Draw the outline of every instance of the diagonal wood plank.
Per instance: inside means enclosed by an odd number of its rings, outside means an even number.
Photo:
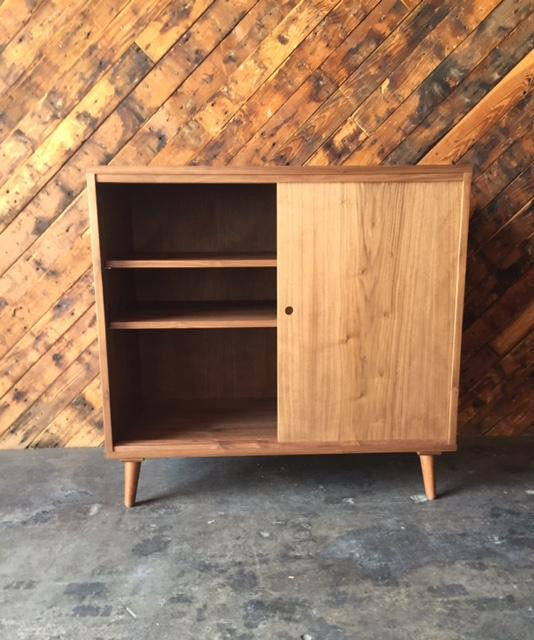
[[[220,134],[206,148],[211,146],[219,159],[221,153],[227,153],[228,162],[235,164],[257,164],[266,162],[268,153],[275,154],[280,140],[286,139],[301,126],[358,66],[389,34],[408,14],[406,6],[394,0],[384,0],[373,7],[367,14],[341,42],[330,35],[322,25],[318,27],[319,33],[312,32],[299,48],[308,45],[314,52],[323,51],[323,60],[319,59],[317,68],[310,67],[310,71],[304,75],[302,84],[289,93],[302,75],[302,69],[293,69],[296,57],[290,57],[277,71],[272,81],[265,84],[237,113]],[[260,106],[265,100],[265,87],[275,86],[278,92],[269,98],[269,115]],[[229,132],[230,147],[226,149],[218,140]],[[245,139],[247,128],[240,125],[248,123],[257,130]],[[322,49],[316,45],[319,34],[324,34],[325,40]],[[349,45],[360,41],[366,45],[356,48]],[[238,138],[233,137],[236,127],[240,129]],[[341,16],[344,25],[350,25],[349,21]],[[375,35],[373,29],[380,24],[380,29]],[[371,5],[366,5],[363,10],[371,9]],[[233,126],[233,120],[237,121],[238,127]],[[310,60],[312,55],[308,54],[305,59]],[[368,37],[372,31],[373,37]],[[339,41],[339,46],[333,48]]]
[[[98,360],[97,345],[96,340],[59,376],[53,382],[39,398],[16,420],[10,426],[3,436],[3,445],[7,448],[21,448],[29,445],[40,430],[38,426],[44,422],[49,423],[77,396],[90,380],[94,379],[98,371]]]
[[[201,106],[207,103],[218,90],[227,82],[229,77],[266,36],[270,29],[280,22],[284,14],[295,6],[296,0],[291,0],[275,5],[267,0],[260,0],[239,23],[239,30],[234,30],[199,66],[177,89],[136,135],[130,144],[117,155],[113,162],[129,164],[138,162],[149,163],[160,150],[167,146],[168,141],[178,129],[188,123],[195,115]]]
[[[119,105],[122,100],[135,86],[151,67],[150,59],[135,45],[131,45],[114,68],[102,77],[45,140],[31,155],[23,165],[17,168],[0,188],[0,231],[4,228],[44,185],[68,158],[73,151],[89,137],[90,133]]]
[[[346,161],[350,164],[377,164],[385,160],[398,145],[407,140],[410,133],[441,103],[464,81],[471,86],[480,86],[480,80],[476,74],[487,68],[492,70],[485,84],[498,81],[501,70],[503,75],[527,53],[530,47],[528,42],[533,36],[526,19],[531,9],[519,0],[505,0],[483,20],[461,44],[452,51],[386,119],[375,129],[368,124],[363,123],[366,131],[371,131],[369,137],[357,145],[342,135],[342,128],[312,158],[310,164]],[[383,92],[388,97],[390,82]],[[394,162],[404,162],[403,158],[395,158]],[[478,70],[471,76],[473,69]]]
[[[279,164],[472,163],[474,175],[461,379],[460,427],[464,433],[498,435],[534,433],[531,385],[534,339],[532,254],[534,250],[533,116],[532,67],[534,0],[484,0],[474,3],[446,0],[192,0],[177,3],[166,0],[75,0],[67,4],[52,0],[5,0],[0,5],[0,443],[1,448],[33,446],[95,446],[103,441],[84,173],[94,164]]]
[[[12,39],[16,37],[32,17],[40,8],[45,0],[38,0],[30,4],[24,0],[4,0],[0,5],[0,51],[4,49]]]
[[[329,11],[337,4],[337,0],[320,0],[315,3],[299,2],[275,28],[269,36],[262,41],[254,52],[232,74],[225,85],[215,93],[205,105],[186,123],[180,129],[165,148],[157,154],[152,162],[158,164],[186,164],[191,160],[198,145],[207,143],[230,119],[238,111],[240,107],[305,38]],[[178,123],[172,123],[177,128]]]
[[[73,32],[72,23],[81,11],[86,18],[91,13],[90,4],[87,0],[74,0],[66,5],[60,0],[51,0],[40,5],[29,22],[17,33],[17,37],[10,40],[0,54],[0,78],[3,83],[4,89],[12,87],[17,80],[30,71],[39,61],[41,49],[50,41],[51,36],[54,47],[51,53],[51,61],[55,59],[61,51],[60,44],[69,32]],[[74,30],[77,35],[79,30]]]
[[[380,45],[369,53],[352,73],[340,85],[337,91],[328,98],[324,102],[301,127],[286,140],[265,157],[265,161],[276,164],[304,163],[313,153],[355,110],[387,77],[395,69],[398,60],[403,57],[424,38],[425,32],[432,29],[444,19],[450,8],[447,3],[430,0],[417,7],[402,20],[397,29],[390,33]]]
[[[57,414],[44,430],[37,434],[31,442],[32,446],[50,447],[61,446],[69,447],[90,446],[99,446],[103,439],[103,427],[101,413],[99,409],[101,392],[100,387],[99,376],[96,376],[72,401]]]
[[[85,167],[110,162],[128,162],[117,153],[125,147],[125,154],[129,148],[137,162],[142,162],[142,153],[147,143],[141,136],[133,137],[136,132],[146,131],[142,124],[151,129],[150,118],[180,85],[188,77],[203,63],[203,57],[198,54],[200,41],[208,57],[214,48],[223,41],[243,17],[244,8],[255,4],[252,0],[234,1],[229,11],[225,0],[216,0],[182,36],[161,60],[97,129],[71,156],[54,177],[16,217],[1,234],[0,273],[4,273],[17,259],[21,252],[30,247],[40,234],[44,233],[53,220],[79,195],[85,184]],[[157,134],[155,145],[162,144]]]
[[[534,74],[534,51],[530,51],[519,64],[515,66],[491,92],[486,96],[422,158],[421,163],[426,164],[453,162],[460,158],[472,145],[483,134],[496,122],[518,101],[528,92],[532,90]]]
[[[27,66],[18,64],[14,67],[15,71],[23,70],[6,92],[0,96],[0,106],[3,116],[0,126],[0,141],[10,133],[27,109],[32,109],[43,92],[56,78],[69,69],[82,51],[88,50],[97,54],[99,61],[103,60],[102,50],[97,45],[99,37],[102,33],[101,26],[117,18],[130,0],[115,2],[111,0],[97,0],[80,6],[80,11],[76,18],[80,20],[81,28],[73,30],[69,19],[64,25],[56,21],[53,29],[49,29],[48,37],[35,53],[35,60]],[[52,93],[49,97],[51,107],[58,111],[57,120],[63,116],[61,98]],[[105,63],[101,70],[98,64],[85,72],[90,76],[97,78],[100,72],[105,70]],[[14,54],[15,60],[21,55],[28,55],[17,50]],[[10,46],[5,50],[5,56],[12,51]],[[35,44],[34,38],[27,43]],[[70,55],[64,55],[67,50]],[[73,4],[76,8],[77,0]],[[42,55],[45,50],[47,55]],[[64,11],[68,15],[70,11]]]
[[[76,360],[79,356],[96,338],[96,320],[94,307],[90,307],[77,322],[72,325],[33,366],[26,371],[24,375],[0,400],[0,434],[8,430],[11,424],[30,408],[41,395],[70,364]]]
[[[12,128],[0,145],[1,173],[2,182],[24,159],[28,157],[61,122],[83,97],[120,58],[130,46],[135,35],[145,30],[161,4],[158,0],[129,2],[108,24],[99,22],[101,30],[93,28],[89,38],[85,38],[83,44],[85,48],[78,59],[75,52],[70,47],[66,71],[61,67],[53,74],[46,60],[30,74],[24,77],[24,82],[17,91],[12,90],[6,94],[7,105],[0,104],[4,114],[2,125],[5,131],[9,131],[8,125],[12,122]],[[207,2],[200,0],[180,27],[187,28],[203,10]],[[141,3],[144,10],[140,11]]]
[[[74,323],[93,303],[92,276],[91,272],[87,272],[64,292],[59,300],[41,317],[35,323],[5,355],[0,364],[0,400],[43,355],[48,352]]]

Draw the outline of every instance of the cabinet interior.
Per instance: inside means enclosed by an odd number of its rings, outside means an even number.
[[[277,352],[276,337],[276,184],[119,184],[98,184],[97,197],[108,357],[113,444],[122,446],[146,444],[169,445],[183,440],[200,441],[223,437],[276,439]]]

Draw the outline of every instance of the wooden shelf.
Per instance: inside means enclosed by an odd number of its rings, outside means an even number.
[[[226,254],[210,253],[193,253],[189,254],[150,256],[136,256],[129,258],[107,260],[106,269],[137,269],[206,268],[263,268],[276,267],[276,255],[272,253],[230,253]]]
[[[184,400],[173,409],[158,407],[138,411],[133,421],[128,424],[128,433],[117,438],[112,451],[107,452],[108,457],[116,459],[182,457],[291,455],[300,454],[334,454],[356,452],[416,451],[424,446],[425,442],[409,440],[362,442],[289,442],[279,441],[277,435],[277,398],[256,398],[212,399],[200,398]],[[439,450],[455,450],[455,445],[444,443],[435,443]]]
[[[135,447],[161,447],[166,448],[184,447],[201,448],[224,447],[224,443],[235,442],[269,442],[276,441],[277,418],[277,405],[276,398],[201,399],[195,400],[184,400],[179,407],[173,409],[157,407],[152,411],[139,411],[137,419],[129,427],[127,436],[116,443],[115,452]]]
[[[159,304],[153,307],[132,311],[125,315],[110,322],[110,329],[193,329],[238,328],[261,328],[276,327],[276,302],[231,301],[221,302],[191,302],[166,305]]]

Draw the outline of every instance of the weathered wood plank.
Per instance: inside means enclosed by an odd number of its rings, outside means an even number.
[[[41,234],[31,249],[22,254],[15,264],[3,277],[0,281],[0,293],[4,307],[14,304],[35,282],[35,280],[43,277],[52,270],[52,265],[58,257],[58,247],[61,242],[65,251],[71,250],[74,244],[77,243],[87,228],[87,206],[83,198],[79,198],[55,221],[46,234]],[[4,313],[5,309],[1,309],[0,313]]]
[[[195,120],[211,135],[216,134],[229,119],[228,110],[236,110],[235,105],[248,98],[251,94],[290,54],[305,38],[328,12],[337,4],[338,0],[319,0],[315,3],[299,2],[259,45],[253,56],[249,56],[231,75],[227,83],[212,98],[211,102],[196,114]]]
[[[115,65],[131,44],[132,39],[158,11],[161,3],[157,0],[134,0],[118,13],[109,24],[99,20],[100,29],[87,27],[91,35],[82,42],[86,48],[75,63],[58,73],[52,73],[47,59],[24,78],[24,82],[5,94],[5,105],[0,98],[0,109],[3,113],[0,129],[0,138],[5,136],[1,133],[11,130],[0,146],[0,177],[4,180],[24,158],[28,157],[97,82],[111,66]],[[189,20],[180,26],[185,30],[202,10],[203,3],[198,2],[201,6],[189,15]],[[76,54],[70,47],[68,60]]]
[[[494,235],[491,239],[491,248],[488,242],[481,248],[484,255],[494,269],[505,271],[515,267],[525,259],[532,259],[532,254],[534,247],[534,197],[531,197],[525,205],[504,225]]]
[[[0,5],[0,51],[2,51],[10,41],[13,38],[20,32],[27,23],[36,13],[45,0],[38,0],[34,2],[28,2],[25,0],[4,0]]]
[[[274,5],[270,0],[263,0],[253,6],[239,22],[239,29],[234,29],[209,56],[202,60],[196,72],[192,73],[138,133],[132,143],[117,156],[116,162],[128,164],[138,163],[140,157],[143,163],[149,163],[167,144],[172,137],[193,118],[199,109],[211,99],[214,93],[224,86],[230,76],[241,63],[253,52],[274,26],[282,20],[285,12],[295,6],[297,0],[290,0]],[[205,50],[195,47],[195,56]]]
[[[491,429],[495,436],[504,431],[503,424],[507,416],[520,414],[523,418],[529,416],[531,421],[532,415],[529,410],[533,407],[531,386],[523,380],[513,379],[502,380],[491,390],[494,395],[490,395],[486,405],[478,408],[476,417],[462,425],[464,435],[477,436],[488,434]],[[526,426],[521,419],[522,426],[521,431],[529,425],[528,420]]]
[[[149,23],[135,38],[135,42],[149,57],[154,63],[159,61],[167,52],[184,34],[184,25],[190,26],[207,10],[214,0],[196,0],[192,2],[180,3],[171,2],[166,5],[156,18]]]
[[[468,273],[471,272],[466,288],[467,296],[467,303],[464,313],[464,326],[469,327],[479,319],[494,304],[499,302],[504,294],[512,287],[519,287],[518,294],[522,296],[521,303],[524,309],[530,298],[529,292],[522,287],[521,282],[528,282],[529,272],[532,266],[532,260],[529,254],[532,248],[532,239],[522,239],[520,242],[522,249],[520,256],[514,256],[514,261],[509,268],[502,269],[494,266],[495,259],[487,259],[484,252],[472,253]],[[476,273],[472,273],[474,262],[478,268]]]
[[[484,246],[499,233],[502,228],[532,199],[534,192],[534,167],[530,166],[520,173],[484,208],[476,210],[473,214],[470,226],[472,246],[478,248]]]
[[[64,446],[69,447],[101,446],[104,440],[102,417],[100,407],[100,389],[99,376],[96,376],[64,409],[60,411],[42,432],[38,433],[31,442],[31,446],[50,447]]]
[[[531,89],[532,79],[534,72],[534,51],[530,51],[521,62],[512,69],[494,89],[489,93],[422,158],[421,163],[433,164],[454,162],[463,156],[479,137],[485,133],[491,126],[499,121],[501,117]]]
[[[530,271],[522,279],[511,286],[478,318],[465,329],[463,334],[462,351],[465,362],[467,364],[468,358],[495,339],[510,323],[520,316],[531,297],[531,293],[534,287],[534,269],[531,265]]]
[[[247,58],[237,67],[223,87],[216,92],[179,131],[172,140],[155,158],[156,164],[183,164],[190,161],[197,147],[206,143],[217,134],[250,96],[276,69],[306,37],[336,3],[337,0],[319,0],[314,3],[308,3],[301,0],[259,45],[253,55]]]
[[[37,362],[33,364],[9,391],[0,400],[0,434],[4,433],[23,413],[29,409],[40,396],[54,381],[96,338],[96,321],[95,310],[93,306],[83,314],[79,320],[67,330]]]
[[[344,161],[350,150],[359,147],[406,99],[443,61],[492,10],[500,0],[490,0],[472,5],[457,16],[452,10],[397,66],[393,71],[362,103],[350,118],[359,126],[360,134],[355,136],[351,122],[347,130],[342,126],[333,137],[329,146],[330,157],[312,157],[310,164]],[[336,155],[337,148],[341,148],[342,152]]]
[[[324,73],[339,86],[343,84],[369,55],[382,44],[413,10],[422,5],[422,0],[413,0],[410,4],[397,0],[379,0],[381,2],[363,7],[369,13],[356,29],[352,30],[340,45],[325,61],[322,67]]]
[[[392,32],[378,48],[374,50],[325,102],[294,135],[278,147],[276,153],[267,157],[267,161],[277,164],[285,164],[290,161],[296,164],[304,163],[314,152],[355,110],[394,70],[399,60],[406,56],[424,37],[426,31],[434,28],[449,12],[449,3],[430,0],[409,14],[407,18],[401,22],[399,28]]]
[[[68,367],[27,410],[11,425],[3,436],[1,444],[1,448],[22,448],[29,445],[40,431],[39,424],[49,424],[59,412],[63,410],[98,373],[98,356],[96,340],[81,354],[79,358]]]
[[[526,383],[521,390],[515,393],[510,402],[511,411],[504,409],[500,412],[502,416],[499,421],[486,432],[485,435],[492,436],[515,436],[524,434],[532,431],[533,427],[533,422],[532,417],[534,413],[534,395],[530,386]]]
[[[532,33],[526,20],[531,8],[520,0],[505,0],[493,11],[423,80],[415,91],[408,97],[375,129],[370,125],[362,122],[366,131],[373,130],[357,149],[354,145],[338,150],[335,138],[327,142],[312,159],[312,165],[329,161],[333,152],[324,147],[332,145],[337,162],[346,161],[350,164],[377,164],[384,161],[399,144],[407,140],[410,133],[467,78],[466,82],[472,91],[476,85],[488,91],[491,80],[495,83],[529,51]],[[388,160],[389,164],[407,161],[399,155]],[[389,84],[384,90],[385,100],[389,96],[390,88]],[[487,78],[480,77],[487,66]],[[329,152],[330,156],[323,158],[316,157]],[[448,112],[447,103],[443,103],[443,111]],[[468,76],[476,68],[476,72]]]
[[[534,332],[530,333],[500,360],[494,360],[493,366],[486,364],[483,377],[478,376],[474,384],[464,391],[460,405],[459,418],[461,423],[465,428],[479,433],[485,428],[489,429],[488,422],[498,423],[499,417],[495,415],[493,406],[504,398],[503,408],[509,407],[515,395],[509,396],[503,396],[503,385],[508,384],[510,389],[511,384],[521,386],[522,382],[531,376],[534,366],[533,348],[534,344]],[[482,428],[480,424],[480,417],[489,419]]]
[[[42,243],[46,251],[47,247],[53,251],[55,244],[53,237],[62,236],[61,228],[69,228],[71,238],[76,233],[81,233],[81,227],[86,228],[87,221],[84,201],[79,201],[78,204],[84,206],[70,207],[69,212],[69,218],[61,220],[61,226],[53,229],[54,235],[50,238],[52,231],[45,234],[48,243]],[[31,273],[32,265],[29,260],[19,260],[15,270],[11,269],[4,281],[11,284],[9,291],[14,291],[16,296],[20,296],[25,290],[21,287],[21,283],[32,282],[26,277]],[[27,310],[27,315],[22,314],[17,318],[18,322],[12,322],[8,334],[4,337],[6,346],[10,345],[12,340],[17,340],[27,325],[38,312],[46,304],[46,300],[41,296],[38,304]],[[68,270],[61,273],[64,287],[69,278],[75,278],[81,269],[88,267],[87,239],[75,242],[73,250],[80,251],[76,272]],[[55,262],[49,265],[45,255],[39,253],[38,247],[32,247],[31,253],[33,264],[38,263],[41,270],[47,273],[58,273],[62,270]],[[65,193],[68,182],[64,178],[56,184],[55,193],[58,206],[65,202]],[[8,298],[4,297],[8,304],[4,311],[4,317],[8,317],[16,300],[10,300],[8,292],[4,288],[3,292]],[[78,182],[80,189],[84,178],[83,172],[74,167],[70,172]],[[26,308],[25,300],[33,296],[34,292],[30,289],[24,296],[17,298],[22,301],[18,303],[21,308]],[[57,287],[51,287],[46,291],[51,297],[57,292]],[[87,156],[82,155],[80,161],[87,163]],[[46,229],[48,221],[42,221],[42,226]],[[94,148],[101,150],[101,146],[97,143]],[[27,217],[27,221],[31,221],[31,217]],[[103,136],[102,141],[107,139]]]
[[[524,311],[491,342],[492,348],[500,355],[504,355],[527,335],[534,324],[534,301],[532,301]]]
[[[0,174],[0,296],[0,401],[1,447],[99,445],[103,441],[96,344],[89,322],[93,301],[85,193],[85,169],[96,164],[190,163],[195,164],[396,164],[434,161],[472,163],[474,170],[471,228],[462,358],[460,426],[467,433],[534,433],[530,387],[534,344],[533,291],[534,218],[532,156],[534,141],[532,66],[534,0],[485,0],[468,4],[453,0],[313,0],[189,0],[177,3],[166,0],[76,0],[66,5],[53,0],[5,0],[0,5]]]
[[[343,3],[334,7],[298,47],[299,55],[290,55],[274,73],[231,118],[218,135],[209,141],[207,145],[197,152],[193,160],[195,164],[212,165],[215,161],[219,164],[245,164],[245,159],[239,156],[238,151],[248,143],[253,145],[254,141],[269,138],[266,128],[273,129],[272,123],[283,118],[280,109],[289,103],[302,104],[295,96],[295,92],[304,90],[302,86],[312,77],[321,79],[325,74],[319,68],[335,54],[357,30],[362,38],[371,30],[369,24],[377,21],[374,8],[377,4],[376,0],[367,0],[360,3],[355,7],[350,4]],[[393,0],[383,0],[378,6],[395,4]],[[315,87],[320,80],[314,79],[311,84]],[[365,22],[366,30],[358,26]],[[324,93],[324,86],[320,86],[321,92]],[[272,141],[276,143],[276,136]]]
[[[60,45],[68,33],[73,31],[72,24],[82,11],[87,15],[90,3],[85,0],[74,0],[66,4],[60,0],[51,0],[41,4],[35,13],[32,20],[17,33],[17,37],[11,40],[0,54],[0,76],[6,88],[10,87],[23,75],[33,68],[34,64],[38,61],[41,51],[49,44],[53,45],[48,52],[53,57],[60,53]]]
[[[7,328],[0,335],[0,357],[2,357],[54,303],[61,295],[64,290],[69,287],[86,272],[90,265],[90,250],[88,233],[81,236],[76,233],[76,224],[72,223],[75,231],[62,235],[67,237],[70,245],[60,252],[56,251],[56,257],[51,256],[47,262],[40,262],[40,258],[32,256],[31,261],[37,277],[32,278],[17,290],[17,286],[6,288],[6,296],[10,297],[9,301],[0,312],[0,326]],[[85,222],[87,211],[84,199],[79,199],[69,210],[70,215],[81,222]],[[54,248],[46,247],[46,237],[43,242],[43,251],[47,252]]]
[[[24,164],[12,173],[0,189],[0,231],[4,228],[29,201],[66,160],[133,88],[147,72],[151,66],[150,60],[136,45],[132,45],[122,57],[118,65],[109,72],[86,94],[73,111],[69,113]]]
[[[534,156],[534,137],[524,137],[512,142],[493,163],[472,182],[471,207],[472,211],[482,210],[518,176],[529,163],[529,159]]]
[[[297,60],[293,55],[278,69],[272,80],[267,82],[233,117],[218,136],[206,147],[208,156],[194,158],[198,162],[221,161],[224,157],[228,163],[239,165],[264,163],[267,152],[274,153],[280,141],[288,138],[324,100],[334,92],[342,78],[350,74],[372,49],[379,36],[367,40],[367,45],[348,57],[346,43],[354,38],[365,38],[377,22],[381,25],[380,35],[386,37],[388,26],[391,30],[408,11],[403,5],[393,0],[386,0],[373,7],[371,3],[361,6],[361,13],[343,14],[344,6],[335,8],[299,46],[299,50],[305,49],[307,65],[296,65]],[[354,26],[347,37],[336,47],[343,37],[339,24],[348,29]],[[334,56],[344,62],[333,69],[328,63]],[[225,137],[225,144],[221,144],[221,136]],[[264,107],[265,103],[270,106],[267,112]]]
[[[60,298],[22,337],[5,355],[0,362],[0,398],[20,380],[26,371],[30,369],[38,359],[48,352],[57,341],[71,326],[93,303],[92,276],[91,272],[87,272],[69,288],[65,292]]]
[[[203,33],[203,46],[208,49],[220,42],[235,25],[242,15],[243,5],[237,2],[233,3],[231,10],[226,9],[222,15],[223,0],[216,3],[194,23],[195,32],[190,28],[132,92],[74,154],[54,177],[7,227],[0,236],[0,273],[4,273],[23,251],[30,247],[35,240],[85,187],[85,167],[108,163],[113,158],[114,162],[128,163],[127,154],[131,150],[133,162],[142,162],[142,152],[145,147],[145,140],[142,134],[132,138],[137,131],[143,132],[150,129],[152,125],[149,120],[146,129],[140,127],[172,93],[181,82],[202,63],[195,53],[198,48],[199,32]],[[122,155],[117,154],[128,143]]]
[[[76,93],[76,74],[78,65],[71,64],[85,51],[91,54],[93,65],[78,69],[86,76],[87,89],[96,81],[108,67],[105,62],[107,51],[99,46],[99,38],[102,34],[102,26],[108,22],[120,17],[125,0],[116,3],[111,0],[99,0],[85,4],[81,8],[79,28],[73,29],[69,21],[64,27],[56,21],[50,30],[49,38],[40,48],[33,63],[27,67],[21,66],[26,71],[0,97],[0,111],[4,114],[0,123],[0,140],[4,140],[15,128],[17,124],[28,110],[33,110],[42,96],[48,95],[46,105],[51,116],[57,121],[64,117],[70,108],[66,110],[63,102],[73,102],[68,100],[69,84],[66,85],[66,92],[60,88],[48,94],[49,89],[53,87],[57,80],[65,73],[73,84],[73,92]],[[115,31],[111,27],[110,34]]]
[[[534,128],[532,114],[534,107],[534,92],[529,92],[511,109],[506,113],[496,126],[488,131],[482,136],[477,141],[461,158],[461,162],[469,164],[473,167],[473,171],[475,178],[492,164],[514,140],[530,136]]]

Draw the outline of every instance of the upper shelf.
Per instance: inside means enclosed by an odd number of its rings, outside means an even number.
[[[188,253],[186,254],[151,256],[135,256],[131,258],[119,258],[106,261],[106,269],[139,269],[152,268],[157,269],[168,268],[255,268],[276,267],[276,253],[230,253],[226,254],[214,253]]]

